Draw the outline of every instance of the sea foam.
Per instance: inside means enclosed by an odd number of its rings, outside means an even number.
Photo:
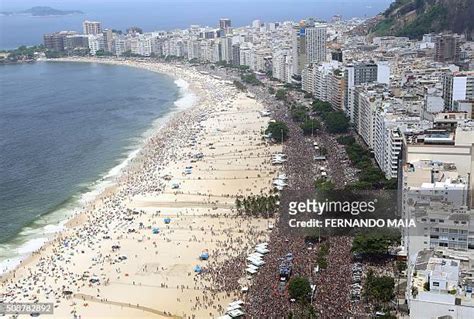
[[[178,98],[174,103],[176,109],[172,110],[164,116],[156,119],[149,130],[143,134],[142,138],[138,141],[139,147],[131,148],[132,152],[127,152],[126,158],[103,175],[94,183],[88,186],[86,191],[72,205],[58,210],[43,218],[52,223],[37,228],[25,227],[19,234],[22,239],[15,249],[14,244],[0,245],[0,256],[3,260],[0,261],[0,275],[16,267],[33,252],[40,248],[55,234],[65,229],[65,224],[75,213],[79,212],[81,207],[94,200],[107,188],[111,186],[113,182],[140,152],[146,139],[155,134],[161,129],[172,116],[179,112],[194,106],[197,102],[198,98],[192,91],[188,82],[183,79],[178,79],[173,82],[179,87],[179,93]]]

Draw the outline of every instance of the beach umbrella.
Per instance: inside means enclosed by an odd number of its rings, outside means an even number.
[[[194,272],[199,273],[203,272],[202,271],[202,268],[198,265],[197,264],[194,268]]]
[[[201,254],[199,258],[202,260],[208,260],[209,256],[209,253],[208,252],[205,252],[201,253]]]
[[[94,283],[98,283],[99,282],[99,278],[97,276],[93,276],[89,281],[89,282]]]
[[[169,224],[171,221],[171,219],[169,218],[165,218],[164,221],[165,224]]]
[[[153,234],[158,234],[159,232],[159,228],[156,227],[152,229]]]

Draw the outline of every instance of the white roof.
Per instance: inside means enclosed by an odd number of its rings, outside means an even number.
[[[247,267],[248,268],[252,268],[253,269],[258,270],[259,267],[252,264],[248,264]]]
[[[263,260],[259,257],[251,256],[253,257],[249,257],[248,256],[247,261],[259,261]]]
[[[237,300],[228,304],[230,305],[228,306],[235,305],[243,305],[244,303],[245,302],[241,300]]]
[[[261,266],[265,264],[265,262],[261,260],[251,260],[250,262],[256,266]]]
[[[229,311],[227,314],[231,316],[233,318],[237,317],[242,316],[245,314],[244,312],[238,309],[234,309],[236,310]]]
[[[241,309],[241,305],[229,305],[227,308],[227,312],[238,309]]]
[[[251,274],[255,274],[257,271],[251,268],[246,268],[246,271]]]

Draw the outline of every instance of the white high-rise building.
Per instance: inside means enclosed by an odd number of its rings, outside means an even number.
[[[407,161],[430,160],[448,162],[453,162],[462,176],[471,175],[474,170],[474,126],[473,122],[466,122],[464,123],[458,123],[455,132],[436,130],[418,135],[407,137],[407,147],[405,152]],[[470,195],[473,206],[474,204],[474,179],[470,177],[469,182]]]
[[[311,64],[310,64],[302,70],[302,80],[301,82],[303,91],[310,93],[314,95],[315,89],[315,73],[316,69],[315,65]]]
[[[359,113],[357,117],[359,121],[355,125],[358,133],[366,143],[371,150],[374,146],[375,116],[375,111],[377,107],[381,102],[382,96],[372,91],[358,90],[359,100]]]
[[[306,44],[305,29],[304,27],[297,26],[293,28],[292,39],[292,55],[293,71],[295,75],[301,75],[302,71],[307,64]]]
[[[125,52],[127,51],[126,48],[126,40],[122,38],[116,38],[114,41],[114,51],[115,55],[120,56]]]
[[[328,100],[331,104],[334,109],[342,111],[344,106],[344,80],[342,71],[339,69],[334,69],[329,75]]]
[[[349,64],[345,66],[344,77],[345,84],[344,101],[344,111],[346,115],[350,117],[351,122],[357,124],[358,118],[357,118],[359,110],[358,109],[358,101],[354,99],[355,90],[355,86],[365,83],[369,83],[377,81],[377,74],[378,68],[376,64],[372,63],[358,63],[354,64]]]
[[[418,116],[409,114],[404,110],[403,105],[400,101],[392,100],[385,100],[377,107],[375,115],[375,130],[373,134],[373,146],[374,158],[387,179],[397,178],[399,172],[401,156],[403,144],[404,134],[411,134],[421,132],[432,127],[432,123],[428,121],[424,121]]]
[[[138,55],[145,56],[150,56],[152,52],[152,49],[154,45],[154,38],[150,36],[142,35],[141,35],[131,39],[131,52]]]
[[[266,23],[266,30],[269,31],[275,31],[277,26],[276,27],[276,23]]]
[[[209,40],[201,40],[200,45],[200,60],[206,62],[213,62],[213,49],[212,42]]]
[[[268,58],[271,53],[269,51],[262,49],[255,49],[257,50],[252,50],[251,63],[251,69],[255,71],[260,71],[265,72],[266,70],[266,62]]]
[[[83,33],[86,35],[97,35],[102,33],[102,31],[101,22],[95,21],[89,21],[87,20],[83,22]]]
[[[289,49],[282,49],[277,51],[273,55],[273,60],[272,69],[273,77],[283,82],[289,82],[292,74],[292,68],[291,53]]]
[[[302,70],[310,63],[316,63],[326,61],[326,49],[327,25],[307,25],[304,21],[301,24],[293,28],[292,42],[293,50],[292,52],[294,75],[301,75]]]
[[[260,20],[253,20],[252,23],[252,28],[259,29],[261,25],[262,24]]]
[[[221,60],[230,63],[232,60],[232,37],[225,37],[220,39],[221,49]]]
[[[388,85],[390,81],[390,73],[391,75],[390,64],[386,61],[380,61],[378,62],[377,63],[377,82],[379,83],[386,84]]]
[[[220,61],[221,59],[221,45],[219,40],[215,40],[210,43],[211,49],[210,47],[211,53],[210,62],[215,63]]]
[[[105,50],[106,45],[105,44],[105,40],[102,34],[98,34],[100,35],[89,35],[88,43],[89,45],[90,54],[92,55],[96,55],[96,52],[100,50]]]
[[[313,27],[306,28],[306,43],[307,63],[315,63],[319,62],[326,61],[326,47],[327,29],[327,25],[316,25]]]
[[[452,110],[453,105],[455,101],[474,100],[474,71],[469,71],[465,72],[461,72],[449,73],[444,77],[443,96],[445,102],[445,106]]]
[[[451,130],[434,129],[407,137],[404,152],[404,160],[402,180],[402,218],[416,220],[416,227],[403,228],[402,242],[408,261],[406,294],[410,312],[410,318],[472,318],[474,314],[472,294],[472,264],[474,260],[474,228],[472,206],[472,172],[474,161],[472,156],[474,147],[474,127],[471,121],[458,125],[455,132]],[[431,289],[424,289],[427,284]]]
[[[199,59],[200,57],[200,45],[199,40],[195,39],[190,39],[188,42],[187,48],[188,56],[188,60]]]
[[[333,61],[316,64],[310,64],[305,67],[302,72],[302,90],[312,94],[316,98],[322,101],[329,102],[335,110],[342,110],[343,104],[344,84],[342,72],[339,68],[339,62],[334,60]]]
[[[251,50],[249,47],[245,46],[241,47],[240,48],[240,65],[249,66],[250,68],[251,62]]]

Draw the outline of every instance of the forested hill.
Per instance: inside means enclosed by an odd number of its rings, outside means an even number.
[[[434,32],[451,31],[460,34],[465,34],[468,39],[473,39],[474,21],[474,0],[396,0],[391,4],[389,8],[377,18],[380,19],[370,31],[374,36],[386,35],[407,36],[411,38],[421,38],[423,34]]]

